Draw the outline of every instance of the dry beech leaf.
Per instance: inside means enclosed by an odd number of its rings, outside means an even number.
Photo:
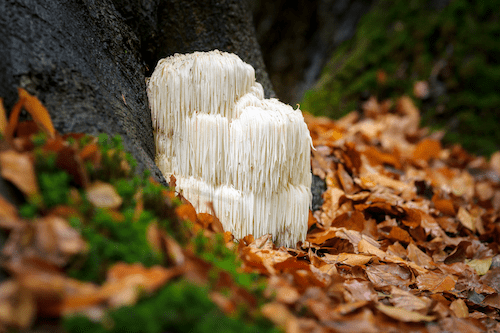
[[[7,120],[7,113],[4,107],[3,100],[3,98],[0,98],[0,134],[4,135],[8,123]]]
[[[459,318],[468,318],[469,316],[469,312],[468,308],[463,299],[458,299],[453,301],[450,305],[450,310],[452,310],[455,316]]]
[[[465,263],[469,266],[474,269],[479,276],[485,275],[489,270],[491,266],[493,258],[489,257],[491,258],[479,259],[474,259],[469,261],[465,261]]]
[[[435,267],[435,265],[431,257],[426,254],[415,245],[416,244],[410,243],[407,248],[408,254],[408,259],[412,261],[418,265],[425,268],[430,269]]]
[[[360,281],[356,279],[349,279],[344,282],[344,286],[346,290],[347,290],[354,301],[376,301],[378,297],[377,294],[373,288],[372,284],[368,281]]]
[[[465,208],[461,207],[460,207],[457,214],[457,218],[461,223],[464,226],[474,232],[476,228],[475,222],[473,218]]]
[[[197,215],[195,210],[191,203],[187,202],[180,205],[175,208],[176,215],[182,220],[188,220],[192,222],[196,222],[197,218]]]
[[[371,261],[374,257],[371,255],[357,254],[346,253],[342,253],[337,255],[325,254],[323,259],[327,262],[339,263],[348,265],[353,266],[359,266],[364,265]]]
[[[434,316],[423,315],[418,312],[406,310],[406,309],[399,308],[392,306],[388,306],[381,303],[378,303],[376,306],[377,309],[385,314],[390,317],[397,320],[405,322],[423,322],[421,321],[428,322],[433,321],[437,318]]]
[[[372,264],[367,267],[365,271],[369,279],[376,287],[395,286],[408,285],[412,283],[411,279],[411,275],[409,271],[395,264],[386,264],[374,265]]]
[[[408,291],[406,291],[392,285],[391,290],[391,297],[389,300],[395,307],[404,309],[410,311],[417,311],[422,310],[429,309],[432,303],[431,299],[424,297],[418,297],[414,295]]]
[[[416,278],[416,282],[419,289],[428,290],[434,293],[451,291],[455,288],[456,279],[449,275],[440,274],[432,272],[428,272],[428,273],[420,275]]]
[[[361,239],[358,244],[358,250],[360,253],[364,253],[368,254],[375,255],[381,259],[382,260],[386,257],[386,253],[367,241],[366,239]]]
[[[117,307],[135,304],[142,290],[148,293],[152,292],[163,286],[166,282],[182,273],[182,270],[175,268],[169,269],[159,266],[154,266],[150,268],[144,268],[140,263],[133,264],[117,263],[108,270],[108,276],[106,282],[98,289],[91,293],[86,290],[65,297],[62,307],[63,312],[67,314],[81,311],[100,304],[107,301],[111,307]]]
[[[275,324],[282,327],[286,327],[287,323],[288,322],[294,319],[294,316],[288,308],[284,305],[278,302],[272,302],[266,304],[262,306],[261,311],[264,316],[270,320]]]
[[[423,160],[427,162],[432,158],[438,158],[440,154],[441,149],[441,144],[439,141],[430,139],[424,139],[417,144],[413,153],[413,160]]]
[[[19,153],[13,150],[8,150],[0,152],[0,166],[1,176],[11,182],[22,192],[26,195],[33,195],[37,193],[38,189],[33,163],[29,153]]]
[[[50,137],[54,137],[56,132],[54,128],[49,114],[46,108],[42,104],[36,97],[31,95],[25,90],[19,87],[18,89],[20,100],[23,100],[23,107],[30,113],[32,117],[39,125]]]
[[[104,208],[116,209],[120,207],[122,203],[122,199],[111,184],[97,181],[93,183],[87,188],[86,192],[88,200],[92,203],[95,207]]]

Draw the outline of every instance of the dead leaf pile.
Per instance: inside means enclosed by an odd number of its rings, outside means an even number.
[[[419,127],[419,111],[408,97],[402,97],[394,104],[372,98],[364,104],[362,113],[354,112],[337,121],[305,115],[313,140],[312,173],[326,182],[322,209],[310,213],[307,240],[295,249],[274,247],[270,235],[255,239],[250,235],[237,243],[229,233],[223,233],[226,246],[237,251],[243,263],[239,269],[245,272],[257,272],[267,280],[261,313],[287,332],[492,332],[500,330],[500,258],[499,253],[500,219],[500,151],[489,160],[471,155],[458,146],[445,148],[440,144],[441,133],[431,133]],[[88,244],[68,222],[68,217],[79,212],[71,205],[55,206],[35,220],[22,219],[15,205],[0,196],[0,227],[9,237],[1,250],[2,266],[10,276],[0,283],[0,330],[29,328],[36,318],[53,317],[79,313],[100,321],[108,309],[135,304],[142,294],[152,294],[174,278],[183,278],[198,284],[209,284],[212,264],[194,255],[193,243],[183,247],[154,221],[148,226],[147,239],[152,248],[166,256],[164,264],[147,268],[140,264],[117,263],[111,266],[102,284],[78,281],[67,276],[64,269],[70,259],[88,250]],[[16,187],[27,198],[40,195],[34,165],[32,136],[39,128],[49,136],[42,149],[56,153],[58,167],[66,171],[85,192],[92,205],[109,211],[119,224],[123,217],[119,209],[123,201],[111,184],[90,180],[84,166],[88,163],[98,166],[102,157],[95,140],[81,147],[69,139],[77,135],[60,136],[53,128],[47,112],[35,98],[20,89],[20,101],[14,108],[9,121],[0,116],[0,129],[5,139],[0,146],[1,177]],[[257,308],[258,298],[236,284],[228,273],[221,272],[208,296],[228,316],[242,306]],[[192,224],[191,237],[201,231],[207,238],[224,232],[216,216],[196,213],[187,201],[174,208],[171,203],[177,195],[165,189],[162,195],[165,211],[180,220],[191,220]],[[17,118],[22,107],[32,115],[33,122],[18,123]],[[144,207],[139,191],[134,216],[139,216]],[[78,203],[78,194],[75,190],[73,201]]]
[[[373,332],[402,331],[439,332],[443,331],[464,332],[496,331],[500,329],[500,260],[499,251],[500,219],[500,152],[494,154],[489,162],[484,157],[474,157],[458,146],[443,148],[440,141],[442,133],[429,134],[427,129],[419,128],[419,112],[409,97],[402,97],[394,105],[389,101],[379,102],[373,97],[364,104],[362,114],[354,112],[337,121],[305,115],[315,148],[312,154],[312,173],[326,182],[327,188],[321,209],[313,213],[306,242],[298,249],[274,249],[269,239],[245,240],[245,245],[240,244],[240,250],[247,268],[269,276],[268,296],[275,300],[266,306],[264,313],[277,324],[289,331],[346,332],[360,331]]]

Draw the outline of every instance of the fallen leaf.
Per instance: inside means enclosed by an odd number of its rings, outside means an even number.
[[[435,267],[435,265],[431,257],[418,248],[415,244],[412,243],[408,245],[407,249],[408,255],[408,259],[412,261],[416,264],[422,267],[429,269],[431,269]]]
[[[469,266],[474,269],[479,276],[485,275],[489,270],[491,266],[492,262],[492,258],[490,257],[491,258],[480,259],[466,260],[465,263]]]
[[[324,260],[328,262],[336,263],[340,263],[352,266],[359,266],[364,265],[371,261],[374,257],[370,255],[359,254],[345,253],[341,253],[337,255],[325,254],[324,256]]]
[[[29,196],[34,195],[38,193],[38,186],[32,159],[30,153],[19,153],[13,150],[0,151],[0,158],[1,176],[14,184],[20,191]]]
[[[0,98],[0,134],[4,135],[8,123],[7,120],[7,113],[4,107],[3,100],[3,98]]]
[[[430,139],[424,139],[417,144],[413,153],[413,160],[422,160],[426,162],[433,158],[438,158],[440,154],[441,149],[441,145],[439,141]]]
[[[395,307],[404,309],[409,311],[413,311],[428,310],[431,306],[433,302],[432,300],[426,297],[420,297],[416,296],[410,292],[401,289],[395,286],[391,286],[391,296],[389,300]]]
[[[40,127],[43,131],[47,133],[50,137],[54,137],[56,133],[51,120],[50,115],[47,110],[42,104],[36,97],[31,95],[25,90],[21,88],[18,88],[19,97],[23,102],[23,106],[30,114],[34,120]]]
[[[411,275],[409,271],[395,264],[384,264],[374,265],[372,264],[367,267],[365,271],[369,279],[375,286],[375,287],[396,286],[408,285],[412,283],[411,279]]]
[[[121,206],[122,202],[122,199],[111,184],[96,181],[87,188],[86,193],[88,199],[95,207],[115,209]]]
[[[273,302],[265,304],[263,307],[262,305],[261,311],[264,316],[270,320],[275,324],[283,328],[286,327],[288,321],[293,320],[294,317],[290,310],[284,305],[278,302]]]
[[[433,321],[437,318],[434,316],[423,315],[417,312],[395,307],[393,306],[388,306],[381,303],[378,303],[376,306],[377,309],[385,314],[390,317],[397,320],[405,322],[419,322],[423,321],[428,322]]]
[[[465,208],[461,207],[460,207],[457,214],[457,219],[460,221],[462,225],[474,232],[475,232],[476,228],[475,222],[473,218]]]
[[[469,312],[468,308],[463,299],[456,299],[458,300],[454,300],[450,305],[450,308],[456,317],[461,318],[468,318],[469,316]]]
[[[428,290],[434,293],[444,292],[448,292],[453,290],[456,283],[456,279],[451,276],[432,272],[428,272],[428,273],[420,275],[416,278],[416,282],[419,289]]]

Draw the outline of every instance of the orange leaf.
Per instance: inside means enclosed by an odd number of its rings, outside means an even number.
[[[7,140],[7,141],[11,141],[14,133],[17,128],[20,113],[24,102],[24,99],[21,95],[20,98],[17,103],[13,107],[9,117],[9,120],[4,133]]]
[[[18,88],[18,92],[21,100],[24,100],[23,105],[26,110],[30,113],[32,117],[42,130],[48,134],[51,138],[55,137],[56,132],[54,128],[49,114],[46,108],[42,104],[36,97],[31,95],[25,90],[21,88]]]
[[[449,275],[446,275],[430,272],[429,273],[418,276],[416,280],[418,288],[431,291],[435,293],[440,292],[450,291],[454,289],[456,281]]]
[[[8,123],[7,122],[7,115],[3,102],[3,98],[0,98],[0,134],[4,134]]]
[[[441,150],[442,149],[440,141],[429,139],[425,139],[420,141],[416,147],[413,153],[413,160],[423,160],[427,162],[432,158],[438,158]]]

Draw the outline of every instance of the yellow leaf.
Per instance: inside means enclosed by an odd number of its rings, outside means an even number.
[[[489,270],[491,266],[492,262],[492,258],[490,257],[491,258],[481,259],[476,259],[464,262],[476,271],[478,275],[485,275]]]

